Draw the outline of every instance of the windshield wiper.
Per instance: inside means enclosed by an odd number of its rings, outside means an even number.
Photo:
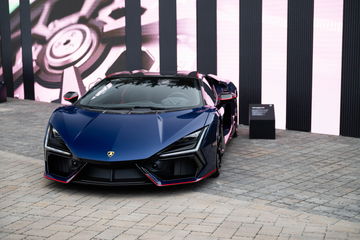
[[[93,106],[83,105],[79,104],[80,107],[91,109],[97,109],[104,110],[107,108],[98,106]]]
[[[111,108],[106,108],[109,110],[133,110],[133,107],[109,107]]]
[[[149,111],[149,110],[152,111],[156,111],[157,114],[159,112],[157,111],[166,110],[169,108],[158,107],[150,106],[133,106],[131,110],[127,113],[130,114],[135,110],[136,112],[136,110]]]
[[[160,110],[168,110],[169,108],[160,107],[150,106],[137,106],[119,107],[105,107],[95,106],[79,105],[82,107],[91,109],[95,109],[108,111],[115,110],[125,110],[130,111],[127,113],[130,113],[135,110],[144,110],[146,111],[151,110],[155,111]]]
[[[143,109],[158,110],[165,110],[169,108],[160,107],[148,106],[135,106],[131,108],[134,109]]]

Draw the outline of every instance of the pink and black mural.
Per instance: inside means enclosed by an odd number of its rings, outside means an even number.
[[[207,73],[212,73],[233,81],[239,90],[240,123],[247,124],[248,103],[270,103],[275,105],[277,128],[360,137],[360,102],[359,55],[359,42],[360,22],[359,18],[360,4],[358,0],[196,0],[44,0],[5,0],[0,2],[2,38],[2,57],[11,55],[11,70],[8,69],[8,58],[1,59],[0,78],[9,84],[12,75],[14,97],[25,98],[27,90],[23,54],[24,43],[21,30],[25,23],[20,21],[27,10],[20,10],[25,1],[30,4],[32,65],[34,80],[34,100],[63,103],[61,96],[66,92],[72,90],[82,94],[100,79],[113,72],[140,68],[152,71],[170,72],[185,70],[197,70]],[[8,9],[10,26],[6,26],[6,17],[4,6]],[[6,27],[10,28],[10,44],[6,45],[8,41]]]
[[[32,47],[33,67],[35,82],[35,101],[59,102],[63,92],[74,90],[82,94],[99,78],[104,77],[108,71],[112,70],[116,62],[120,70],[126,69],[121,62],[125,52],[124,35],[125,37],[124,0],[108,1],[90,1],[78,0],[71,3],[62,0],[54,1],[40,1],[32,2],[31,8],[32,30]],[[14,79],[15,97],[24,98],[23,86],[17,74],[21,69],[18,64],[22,61],[15,61],[14,66]],[[12,35],[20,35],[17,29],[12,29]],[[19,16],[16,10],[12,14],[13,19]]]
[[[63,93],[71,90],[75,90],[82,94],[98,80],[113,72],[126,70],[125,21],[125,0],[107,0],[103,1],[83,0],[72,1],[71,5],[67,0],[37,0],[31,2],[32,36],[32,47],[33,67],[35,82],[35,100],[50,102],[59,102]],[[196,1],[192,0],[177,1],[177,68],[177,70],[196,70]],[[151,71],[159,71],[159,5],[157,1],[147,0],[141,0],[141,24],[142,44],[141,48],[142,68]],[[20,37],[21,37],[18,4],[18,0],[12,2],[11,27],[14,50],[13,72],[14,78],[14,96],[23,99],[25,94],[22,80],[22,63]]]

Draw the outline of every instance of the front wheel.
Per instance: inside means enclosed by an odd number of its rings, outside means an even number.
[[[217,178],[220,174],[221,163],[222,157],[222,138],[224,137],[220,136],[219,137],[219,138],[217,142],[216,160],[216,170],[212,175],[211,177],[213,178]]]
[[[211,177],[214,178],[216,178],[220,175],[221,161],[220,159],[221,157],[218,151],[217,150],[216,159],[216,171],[213,173]]]

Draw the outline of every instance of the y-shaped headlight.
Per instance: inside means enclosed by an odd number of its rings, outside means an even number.
[[[57,130],[53,127],[50,125],[49,124],[45,141],[45,148],[48,150],[62,154],[67,155],[71,155],[70,151],[61,137],[61,136]]]
[[[207,127],[206,127],[189,134],[174,143],[164,150],[164,152],[159,156],[164,157],[171,156],[189,153],[198,151],[199,148],[203,138],[207,129]]]

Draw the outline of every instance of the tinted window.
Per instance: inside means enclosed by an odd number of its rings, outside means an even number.
[[[112,109],[131,108],[135,107],[142,108],[162,108],[167,109],[190,108],[201,106],[202,104],[200,88],[198,81],[194,79],[188,79],[182,78],[178,79],[172,78],[161,78],[129,78],[107,79],[102,82],[89,91],[78,103],[83,106]]]

